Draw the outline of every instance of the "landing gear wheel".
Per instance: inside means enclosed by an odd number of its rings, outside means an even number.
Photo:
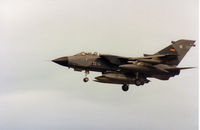
[[[141,85],[141,81],[137,79],[135,82],[136,86],[140,86]]]
[[[142,80],[137,79],[135,82],[136,86],[144,85],[145,82]]]
[[[122,90],[124,91],[128,91],[129,87],[129,85],[125,84],[122,86]]]
[[[83,80],[84,82],[88,82],[89,80],[90,79],[86,76],[90,73],[89,72],[88,70],[85,70],[85,78]]]
[[[88,82],[89,80],[88,76],[87,78],[86,76],[83,80],[84,82]]]

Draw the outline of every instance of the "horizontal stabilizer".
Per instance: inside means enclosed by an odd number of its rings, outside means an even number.
[[[175,67],[173,68],[167,68],[167,70],[179,70],[190,69],[197,68],[195,67]]]

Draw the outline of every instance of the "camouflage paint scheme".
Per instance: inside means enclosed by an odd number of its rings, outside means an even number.
[[[149,82],[148,78],[154,78],[162,80],[168,80],[169,78],[179,74],[181,69],[189,69],[194,67],[183,67],[179,68],[177,66],[192,46],[195,46],[193,40],[180,40],[176,41],[172,41],[172,44],[167,47],[156,53],[151,55],[147,54],[144,54],[144,57],[135,57],[137,58],[129,57],[124,57],[113,55],[109,55],[94,53],[88,53],[82,52],[77,54],[73,56],[67,56],[59,58],[52,60],[54,62],[60,65],[65,66],[70,68],[74,68],[75,71],[80,71],[85,70],[86,76],[84,79],[84,83],[88,81],[87,74],[89,74],[89,71],[93,71],[102,72],[102,76],[95,77],[94,81],[104,83],[122,84],[122,90],[126,92],[129,88],[129,84],[134,84],[138,86],[143,85]]]

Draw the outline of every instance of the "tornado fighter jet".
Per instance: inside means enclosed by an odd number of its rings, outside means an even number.
[[[146,54],[142,57],[125,57],[121,56],[104,54],[92,53],[88,53],[82,52],[72,56],[68,56],[62,57],[52,60],[54,62],[60,65],[67,67],[72,68],[76,71],[85,71],[85,78],[82,80],[87,83],[89,79],[87,76],[91,70],[92,71],[101,72],[102,74],[94,79],[94,81],[102,83],[121,84],[123,91],[128,91],[130,84],[134,84],[137,86],[143,85],[150,82],[149,78],[155,78],[161,80],[169,80],[169,78],[179,75],[180,71],[186,69],[190,69],[194,67],[178,67],[178,65],[189,50],[194,45],[195,41],[191,40],[182,40],[184,39],[176,41],[172,41],[170,45],[154,54]]]

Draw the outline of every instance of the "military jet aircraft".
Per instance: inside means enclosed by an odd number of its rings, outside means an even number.
[[[103,83],[122,84],[122,91],[128,91],[130,84],[134,84],[137,86],[143,85],[150,82],[149,78],[155,78],[161,80],[167,80],[171,77],[173,77],[180,74],[180,70],[194,68],[192,67],[177,67],[183,58],[192,46],[195,46],[193,40],[179,40],[177,41],[172,41],[170,45],[158,52],[154,54],[146,54],[142,57],[126,57],[114,55],[101,54],[95,53],[88,53],[82,52],[72,56],[67,56],[59,58],[52,60],[54,62],[60,65],[72,68],[76,71],[85,71],[85,77],[83,80],[84,82],[88,82],[88,77],[89,71],[101,72],[103,75],[96,77],[94,81]]]

